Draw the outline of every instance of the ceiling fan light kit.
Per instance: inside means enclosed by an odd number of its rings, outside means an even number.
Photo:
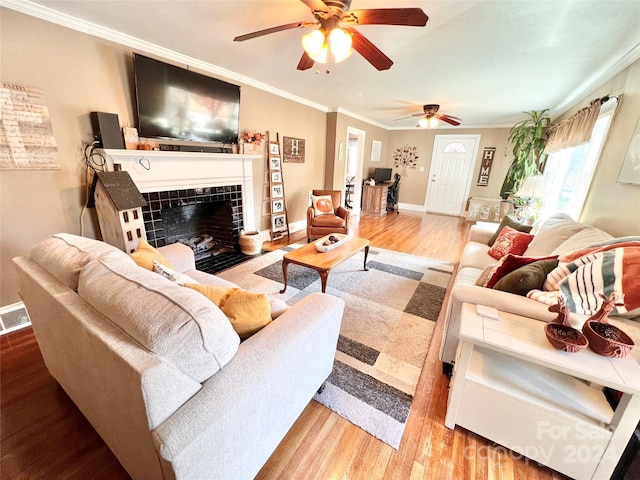
[[[392,8],[351,10],[351,0],[301,0],[311,11],[317,22],[301,21],[269,28],[235,37],[233,41],[243,41],[286,30],[320,25],[318,29],[302,37],[303,53],[297,67],[298,70],[306,70],[312,67],[315,62],[327,64],[329,50],[337,64],[349,57],[354,50],[367,60],[370,64],[380,71],[389,69],[394,62],[365,37],[350,25],[388,25],[425,27],[428,17],[421,8]]]
[[[436,118],[432,117],[428,117],[424,117],[419,119],[418,124],[417,126],[421,128],[434,128],[438,126],[439,122]]]
[[[302,44],[305,51],[314,62],[323,63],[327,63],[328,59],[328,51],[330,50],[336,63],[338,63],[349,57],[352,52],[352,38],[350,34],[341,28],[337,27],[330,31],[328,36],[322,28],[313,31],[302,37]]]

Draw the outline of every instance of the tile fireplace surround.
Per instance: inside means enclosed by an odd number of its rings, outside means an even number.
[[[143,211],[148,242],[157,247],[165,245],[165,234],[160,212],[164,208],[172,208],[179,206],[218,202],[230,202],[233,236],[237,238],[242,230],[255,230],[253,180],[253,161],[262,159],[261,155],[230,154],[193,152],[115,150],[108,149],[102,151],[107,161],[107,170],[112,171],[117,169],[126,170],[149,204]]]

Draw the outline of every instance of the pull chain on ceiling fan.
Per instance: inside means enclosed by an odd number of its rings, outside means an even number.
[[[302,38],[302,42],[304,51],[297,67],[298,71],[311,68],[315,62],[327,63],[330,52],[336,63],[346,59],[355,50],[378,70],[388,70],[394,62],[353,27],[359,25],[380,25],[425,26],[429,17],[419,8],[394,8],[350,10],[352,0],[299,0],[310,9],[317,22],[301,21],[270,28],[235,37],[233,41],[243,41],[278,32],[295,28],[303,28],[319,25],[318,29],[311,32]]]

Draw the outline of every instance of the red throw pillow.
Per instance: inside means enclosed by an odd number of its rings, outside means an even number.
[[[485,286],[488,288],[493,288],[498,281],[508,274],[523,266],[542,260],[553,260],[558,258],[560,256],[556,255],[541,257],[525,257],[509,253],[500,259],[500,260],[494,271],[488,279]]]
[[[511,227],[505,226],[501,231],[496,240],[493,246],[489,249],[488,254],[494,258],[499,259],[509,253],[516,255],[521,255],[527,248],[529,244],[533,239],[534,235],[517,231]]]

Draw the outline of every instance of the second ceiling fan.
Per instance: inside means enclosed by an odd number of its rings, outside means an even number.
[[[301,0],[311,11],[317,21],[301,21],[278,26],[235,37],[233,41],[244,41],[265,35],[295,28],[302,28],[319,25],[319,28],[304,36],[302,40],[304,51],[297,67],[298,71],[311,68],[315,62],[326,63],[330,51],[336,62],[342,61],[350,55],[352,47],[378,70],[388,70],[394,62],[352,26],[361,25],[425,26],[428,18],[421,8],[394,8],[350,10],[352,0]]]
[[[454,126],[459,126],[462,120],[457,117],[439,113],[440,105],[436,104],[425,104],[423,107],[423,112],[400,118],[395,120],[400,120],[415,117],[423,117],[419,119],[417,127],[425,128],[430,127],[432,128],[438,125],[438,119]]]

